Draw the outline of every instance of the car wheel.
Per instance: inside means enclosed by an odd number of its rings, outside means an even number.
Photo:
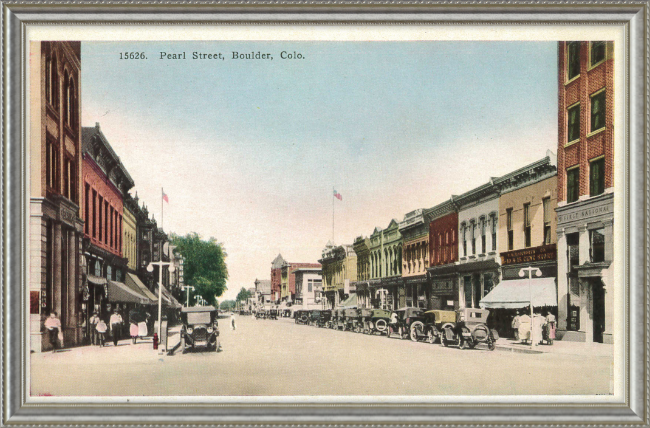
[[[422,333],[424,326],[422,322],[418,321],[415,321],[411,326],[410,331],[410,335],[411,341],[418,341],[419,335],[418,333]]]
[[[376,330],[382,333],[388,329],[388,324],[386,320],[384,319],[377,319],[374,324],[376,329]]]

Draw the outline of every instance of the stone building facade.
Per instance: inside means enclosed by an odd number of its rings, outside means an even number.
[[[322,256],[319,262],[322,267],[322,272],[323,292],[327,301],[325,307],[330,309],[335,308],[352,293],[357,291],[351,288],[351,284],[357,282],[357,257],[352,245],[346,245],[336,246],[329,241],[322,253]]]
[[[30,256],[29,288],[30,308],[30,349],[37,352],[51,349],[48,337],[41,332],[44,319],[52,312],[57,312],[61,320],[65,346],[79,345],[83,339],[82,269],[84,261],[82,254],[83,225],[81,172],[82,168],[82,153],[80,115],[80,103],[81,51],[80,42],[32,42],[29,47],[30,87],[30,113],[31,121],[29,146],[30,172],[29,252]]]
[[[558,264],[558,336],[568,340],[613,343],[613,277],[614,141],[614,42],[594,41],[574,41],[558,43],[558,176],[557,238]]]
[[[370,264],[369,239],[360,235],[354,240],[353,248],[357,257],[357,280],[355,285],[357,296],[357,300],[360,307],[367,308],[372,308],[371,296],[369,286],[369,280],[371,279],[370,270]]]
[[[369,238],[370,276],[369,287],[372,298],[373,306],[393,310],[405,305],[405,292],[402,277],[402,238],[397,220],[393,219],[384,230],[377,226]]]

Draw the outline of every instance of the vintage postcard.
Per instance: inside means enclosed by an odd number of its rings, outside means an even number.
[[[192,397],[221,399],[345,397],[352,401],[418,398],[427,402],[480,399],[514,401],[533,396],[558,402],[613,402],[622,398],[625,341],[625,200],[624,39],[615,27],[585,27],[577,31],[431,27],[387,28],[258,28],[256,34],[234,26],[197,35],[195,28],[153,28],[150,33],[117,28],[107,32],[33,33],[28,43],[28,296],[28,386],[30,400],[125,400],[134,397]]]

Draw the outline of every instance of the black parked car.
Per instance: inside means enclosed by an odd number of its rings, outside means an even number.
[[[195,307],[183,307],[181,311],[181,317],[182,325],[180,335],[180,348],[183,353],[187,350],[202,350],[217,351],[219,348],[219,334],[217,309],[212,306],[197,306]]]

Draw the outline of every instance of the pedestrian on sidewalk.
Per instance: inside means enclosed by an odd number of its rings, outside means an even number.
[[[94,311],[89,321],[89,325],[92,345],[97,345],[98,340],[98,335],[96,330],[96,326],[99,321],[99,317],[96,311]]]
[[[132,344],[136,344],[137,339],[139,331],[138,326],[138,324],[140,316],[138,310],[134,309],[130,311],[129,316],[129,321],[130,327],[129,332],[132,339]]]
[[[233,331],[236,330],[235,317],[234,312],[231,312],[230,322],[231,324],[231,328]]]
[[[102,347],[105,345],[105,335],[108,329],[107,325],[104,320],[100,318],[98,324],[97,322],[96,329],[98,334],[98,338],[99,346]]]
[[[116,309],[111,316],[109,322],[112,336],[113,340],[114,346],[117,346],[120,337],[120,333],[123,321],[122,317]]]
[[[61,323],[58,317],[58,312],[52,311],[49,316],[44,323],[44,327],[48,330],[49,340],[52,346],[52,352],[55,353],[57,346],[57,338],[61,343],[61,348],[65,347],[64,346],[63,339],[63,335],[61,329]]]

